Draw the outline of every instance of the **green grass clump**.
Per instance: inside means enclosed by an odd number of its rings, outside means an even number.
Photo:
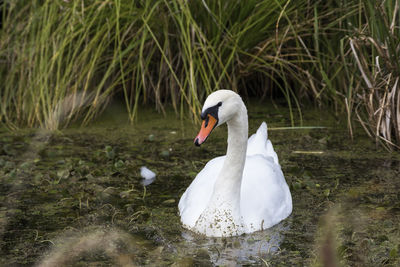
[[[119,1],[39,1],[22,2],[14,1],[5,1],[2,8],[3,14],[3,27],[1,31],[0,52],[0,58],[5,63],[0,66],[0,78],[3,82],[0,117],[9,127],[27,126],[32,127],[38,126],[51,129],[56,129],[78,117],[83,117],[84,122],[90,121],[95,114],[103,109],[107,101],[123,82],[125,77],[123,71],[129,63],[136,47],[131,44],[122,46],[130,38],[129,33],[137,28],[137,18],[123,21],[120,14],[134,9],[133,3],[125,1],[124,5]]]
[[[301,120],[301,100],[308,99],[323,107],[332,107],[337,115],[346,115],[350,133],[353,137],[353,123],[357,119],[368,133],[390,148],[400,146],[399,75],[399,0],[376,1],[368,0],[293,1],[275,0],[224,1],[220,0],[185,1],[175,0],[131,1],[127,0],[53,1],[34,0],[27,2],[5,0],[0,5],[2,16],[2,27],[0,31],[0,79],[2,83],[0,98],[0,121],[11,128],[27,127],[61,128],[79,117],[85,125],[105,108],[110,98],[117,93],[123,96],[130,121],[134,121],[138,114],[139,105],[151,103],[162,113],[166,104],[171,104],[180,117],[188,116],[196,120],[205,97],[214,90],[226,88],[238,91],[243,95],[258,95],[261,99],[278,91],[284,96],[289,107],[292,125]]]
[[[26,3],[5,0],[2,6],[3,26],[1,30],[0,57],[4,64],[0,68],[0,79],[5,82],[0,100],[1,104],[0,119],[12,128],[23,126],[56,129],[79,117],[86,123],[102,110],[115,92],[123,92],[130,119],[134,120],[140,103],[152,102],[163,112],[165,103],[171,103],[178,113],[196,116],[206,95],[219,88],[227,88],[237,91],[243,88],[255,91],[264,96],[268,86],[272,85],[281,89],[289,102],[297,98],[288,84],[293,77],[299,81],[298,68],[295,62],[298,58],[299,49],[286,47],[282,44],[293,38],[294,27],[288,23],[288,16],[298,16],[298,11],[292,6],[285,5],[285,0],[257,1],[200,1],[190,2],[178,0],[168,1],[134,1],[120,0],[98,1],[35,1]],[[261,81],[258,89],[254,84],[253,80]]]
[[[345,111],[347,115],[350,134],[352,135],[352,126],[354,119],[360,123],[368,134],[389,149],[400,147],[400,94],[399,85],[400,63],[399,58],[400,54],[400,34],[399,1],[383,1],[363,0],[361,1],[336,1],[335,16],[331,16],[325,10],[325,15],[320,16],[316,14],[314,18],[319,20],[315,27],[317,32],[314,37],[317,58],[316,65],[323,67],[319,70],[312,71],[314,78],[319,76],[324,85],[321,90],[327,89],[328,98],[337,100],[339,115]]]
[[[399,83],[400,75],[400,32],[399,1],[388,1],[378,2],[364,0],[363,5],[365,22],[363,27],[358,31],[356,35],[350,38],[351,51],[363,82],[362,86],[356,91],[358,99],[356,100],[360,108],[356,110],[357,117],[362,124],[367,133],[388,148],[400,148],[400,87]]]

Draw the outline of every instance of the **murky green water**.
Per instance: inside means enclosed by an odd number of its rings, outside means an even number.
[[[124,116],[114,110],[89,127],[69,129],[52,133],[39,130],[28,130],[15,133],[0,130],[0,230],[1,238],[0,264],[57,266],[66,265],[85,266],[90,262],[95,266],[121,265],[180,266],[244,265],[287,266],[320,265],[335,259],[342,265],[359,266],[398,266],[400,249],[400,153],[390,154],[378,148],[359,130],[354,142],[349,139],[346,128],[327,113],[311,110],[305,112],[304,125],[325,126],[329,128],[301,130],[270,130],[269,135],[277,152],[287,181],[291,189],[294,205],[292,214],[287,220],[265,231],[233,238],[204,238],[184,229],[180,225],[177,206],[180,196],[208,160],[226,152],[226,127],[221,127],[215,130],[205,145],[200,148],[193,146],[193,138],[198,130],[198,125],[176,119],[173,114],[163,117],[151,111],[140,113],[139,121],[133,127],[125,123]],[[254,132],[264,119],[270,128],[290,125],[286,109],[268,109],[258,105],[250,107],[250,133]],[[144,165],[158,174],[153,183],[144,187],[139,168]]]

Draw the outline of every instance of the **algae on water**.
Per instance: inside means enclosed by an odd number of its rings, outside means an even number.
[[[216,128],[212,141],[200,148],[193,146],[193,139],[198,129],[192,122],[176,120],[172,113],[165,118],[150,112],[132,126],[120,120],[120,113],[116,122],[101,120],[87,128],[72,128],[56,133],[27,130],[12,133],[4,131],[0,133],[0,265],[33,265],[54,258],[59,262],[85,265],[90,262],[107,265],[121,264],[150,265],[228,265],[232,263],[261,265],[266,262],[272,266],[313,265],[332,254],[343,265],[395,266],[399,264],[400,224],[400,157],[397,153],[389,154],[376,148],[366,137],[358,136],[353,143],[348,137],[346,128],[336,124],[328,115],[319,111],[310,118],[306,117],[303,125],[324,126],[328,128],[285,130],[270,130],[269,135],[279,156],[281,166],[291,190],[294,203],[293,214],[279,225],[265,231],[233,238],[211,239],[196,235],[181,227],[177,207],[180,196],[208,160],[226,152],[226,128]],[[269,110],[262,106],[252,105],[249,111],[251,133],[265,120],[271,128],[290,124],[276,110]],[[140,172],[141,165],[157,171],[157,179],[144,186]],[[75,251],[68,259],[62,257],[67,251]],[[295,151],[320,151],[323,153],[295,153]],[[99,245],[104,240],[111,241],[106,245]]]

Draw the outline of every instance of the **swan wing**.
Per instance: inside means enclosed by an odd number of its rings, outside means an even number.
[[[244,171],[241,189],[241,214],[244,220],[247,230],[251,232],[268,228],[278,223],[292,213],[292,201],[290,191],[282,172],[280,166],[262,155],[259,155],[247,156]]]
[[[197,175],[190,185],[186,190],[182,196],[179,202],[178,206],[181,218],[182,223],[190,228],[194,227],[196,222],[202,213],[208,205],[212,194],[214,189],[214,185],[217,178],[222,168],[225,156],[221,156],[213,159],[209,161],[201,171]]]

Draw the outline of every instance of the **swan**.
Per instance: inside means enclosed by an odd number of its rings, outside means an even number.
[[[197,233],[212,237],[223,237],[240,235],[246,233],[250,233],[268,228],[278,223],[290,215],[292,211],[292,200],[290,191],[280,167],[277,156],[270,141],[267,137],[267,124],[263,122],[255,134],[248,139],[248,124],[247,109],[240,96],[231,90],[218,90],[208,96],[203,106],[201,115],[202,125],[199,133],[194,140],[195,145],[199,146],[204,143],[214,128],[226,122],[228,129],[227,152],[225,156],[217,157],[209,161],[182,195],[178,205],[181,221],[184,227]]]

